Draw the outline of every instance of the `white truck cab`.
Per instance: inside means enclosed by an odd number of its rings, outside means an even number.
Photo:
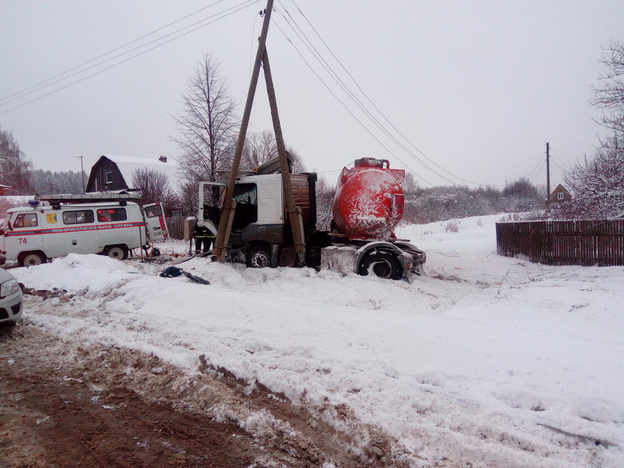
[[[132,249],[146,247],[151,242],[164,240],[168,235],[161,203],[147,205],[142,208],[136,203],[124,200],[89,203],[75,203],[77,196],[71,196],[74,203],[62,204],[58,197],[52,202],[31,201],[28,207],[15,208],[8,210],[0,231],[0,255],[4,256],[7,265],[18,264],[22,266],[38,265],[52,258],[65,256],[70,253],[93,254],[103,254],[116,259],[126,259]]]
[[[229,238],[229,248],[232,255],[241,261],[246,262],[248,266],[268,266],[287,265],[293,262],[292,236],[285,204],[282,174],[266,174],[243,173],[238,176],[234,189],[233,198],[236,207]],[[199,182],[199,210],[197,218],[198,225],[203,225],[216,232],[216,227],[220,221],[221,205],[225,184],[217,182]],[[316,180],[316,175],[304,174],[291,174],[291,181],[296,205],[302,212],[304,224],[310,229],[314,229],[316,221],[314,194],[310,188]]]

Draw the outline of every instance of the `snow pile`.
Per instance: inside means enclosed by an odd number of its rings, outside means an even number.
[[[439,463],[510,466],[624,466],[624,359],[623,268],[548,267],[496,255],[494,224],[501,216],[456,220],[453,230],[446,223],[404,227],[397,233],[427,252],[426,275],[411,283],[306,269],[247,269],[240,265],[224,265],[196,258],[178,266],[211,282],[203,286],[184,278],[160,278],[163,266],[117,261],[93,255],[72,255],[38,267],[12,270],[28,287],[65,289],[79,295],[62,313],[26,310],[28,319],[80,340],[101,342],[150,352],[176,365],[196,371],[201,354],[214,368],[224,368],[253,385],[257,382],[311,408],[343,408],[364,423],[374,424],[397,439],[415,466]],[[348,424],[338,412],[325,412],[334,425]]]

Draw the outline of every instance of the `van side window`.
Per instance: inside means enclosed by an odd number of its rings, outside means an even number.
[[[158,204],[151,206],[147,207],[145,211],[148,218],[152,218],[154,217],[161,216],[162,214],[161,206]]]
[[[38,219],[36,213],[26,213],[24,214],[20,214],[16,217],[12,227],[20,228],[25,227],[34,227],[38,226]]]
[[[103,222],[122,221],[127,220],[126,208],[112,208],[110,209],[101,209],[97,210],[97,218],[99,222]]]
[[[80,210],[78,211],[67,211],[63,212],[63,220],[64,224],[73,224],[94,223],[94,215],[92,210]]]

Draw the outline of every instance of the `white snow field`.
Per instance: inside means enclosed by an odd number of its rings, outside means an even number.
[[[417,278],[411,283],[304,269],[247,269],[241,265],[211,263],[208,259],[192,259],[178,266],[211,282],[210,286],[193,283],[184,277],[162,278],[157,275],[166,266],[132,261],[119,262],[97,255],[71,255],[37,267],[13,269],[12,273],[27,286],[42,289],[61,288],[80,295],[73,300],[76,313],[64,315],[25,310],[27,319],[69,339],[107,343],[151,353],[195,373],[202,353],[211,365],[225,368],[252,386],[257,382],[313,409],[329,404],[344,407],[363,423],[374,425],[396,439],[403,460],[414,466],[557,466],[624,467],[624,267],[550,267],[496,255],[494,223],[502,219],[500,215],[401,228],[397,234],[427,251],[426,276]],[[161,244],[162,252],[185,250],[183,243]],[[333,424],[340,426],[342,420],[337,413]]]

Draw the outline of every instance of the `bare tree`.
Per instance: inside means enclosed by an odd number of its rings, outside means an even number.
[[[180,131],[180,136],[174,140],[182,151],[180,168],[183,178],[193,186],[200,180],[219,181],[219,170],[228,170],[234,150],[239,124],[235,109],[236,103],[229,95],[225,81],[219,74],[219,64],[210,54],[206,54],[189,79],[189,89],[183,97],[184,110],[182,116],[175,119]]]
[[[592,159],[586,157],[582,163],[578,163],[565,174],[565,181],[574,193],[574,201],[562,205],[555,216],[564,217],[574,217],[588,219],[613,218],[624,218],[624,42],[611,42],[604,50],[600,62],[607,68],[600,78],[600,84],[593,87],[594,96],[591,103],[604,112],[599,123],[614,133],[602,140]]]
[[[168,178],[165,174],[149,168],[138,168],[133,172],[132,179],[132,187],[141,191],[142,197],[141,199],[143,204],[162,202],[166,215],[171,216],[174,211],[177,211],[178,198],[174,191],[170,187]]]
[[[18,143],[9,131],[0,130],[0,184],[12,187],[13,194],[27,194],[30,189],[29,177],[29,173],[32,168],[32,163],[26,160],[24,154],[21,150]]]
[[[305,166],[302,158],[297,151],[293,148],[289,146],[286,150],[292,161],[292,173],[301,173],[306,171]]]
[[[606,67],[606,71],[601,74],[600,79],[600,84],[593,87],[593,97],[590,103],[603,111],[603,115],[600,121],[601,125],[615,131],[621,135],[624,133],[624,42],[618,42],[612,41],[604,50],[600,62]]]
[[[274,158],[278,155],[276,140],[272,132],[266,130],[261,132],[251,132],[246,136],[243,159],[241,166],[247,169],[253,169]]]
[[[243,158],[243,162],[241,166],[247,169],[253,169],[278,156],[278,152],[276,140],[273,133],[267,130],[260,132],[248,134],[246,138]],[[296,173],[305,172],[305,167],[303,161],[296,150],[291,147],[287,147],[286,150],[292,162],[292,172]]]

